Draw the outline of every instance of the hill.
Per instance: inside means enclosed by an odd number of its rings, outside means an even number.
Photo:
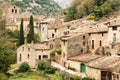
[[[59,14],[61,11],[62,10],[60,6],[53,0],[5,0],[3,1],[7,1],[21,8],[22,13],[23,12],[27,11],[32,13],[36,15],[51,16],[53,16],[54,14],[54,16]]]
[[[89,15],[90,17],[89,19],[99,20],[101,18],[105,16],[107,16],[113,12],[119,11],[120,9],[120,0],[73,0],[72,4],[71,5],[71,6],[64,10],[64,14],[66,15],[66,20],[64,21],[69,21],[78,19]]]

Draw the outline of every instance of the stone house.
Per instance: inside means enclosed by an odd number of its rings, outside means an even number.
[[[36,68],[37,66],[38,61],[43,60],[49,60],[50,58],[50,48],[44,44],[33,44],[35,43],[28,44],[26,43],[24,44],[17,49],[17,64],[19,64],[19,65],[24,62],[27,62],[30,66],[32,68]]]
[[[119,80],[120,78],[120,74],[119,70],[120,72],[120,66],[119,68],[120,64],[120,57],[118,56],[105,56],[97,55],[89,53],[86,53],[82,54],[74,56],[68,58],[67,63],[67,67],[74,68],[76,71],[81,73],[80,75],[82,78],[84,74],[86,76],[90,76],[90,77],[95,79],[96,80]]]
[[[118,56],[104,56],[102,57],[97,59],[89,62],[85,65],[87,65],[87,69],[86,72],[87,70],[87,75],[93,77],[91,78],[95,78],[95,80],[120,80],[120,71],[119,73],[120,69],[120,66],[119,68],[120,64],[120,57]]]
[[[86,52],[88,52],[87,43],[87,38],[88,40],[87,34],[78,34],[74,35],[67,35],[62,37],[61,40],[61,51],[62,55],[61,59],[62,65],[66,67],[66,63],[68,62],[66,62],[68,57],[80,54]]]

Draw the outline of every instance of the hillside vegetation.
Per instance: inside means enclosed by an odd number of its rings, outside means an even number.
[[[23,1],[17,0],[10,0],[12,1],[8,0],[4,0],[7,1],[8,1],[15,5],[16,5],[21,8],[22,12],[28,11],[36,15],[40,15],[49,16],[58,15],[61,11],[61,7],[55,2],[53,1],[55,0],[21,0]]]
[[[85,16],[90,15],[90,19],[98,20],[102,17],[109,14],[110,13],[114,11],[118,11],[120,8],[120,0],[73,0],[73,1],[70,7],[64,10],[64,15],[65,13],[66,17],[65,21],[69,21],[81,18]]]

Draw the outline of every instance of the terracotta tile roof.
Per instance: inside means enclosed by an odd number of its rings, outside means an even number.
[[[91,53],[84,53],[79,55],[73,56],[68,58],[68,60],[78,61],[87,63],[88,62],[92,61],[101,57],[103,56],[93,54]]]
[[[93,61],[91,61],[88,63],[86,65],[93,68],[104,70],[117,71],[119,71],[120,69],[120,57],[118,56],[104,56],[102,57],[97,59]]]

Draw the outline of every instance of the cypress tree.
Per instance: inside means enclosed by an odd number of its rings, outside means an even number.
[[[34,27],[33,16],[31,14],[30,18],[29,25],[30,30],[27,36],[27,42],[30,43],[33,41],[34,41]]]
[[[23,24],[23,19],[21,20],[20,29],[20,34],[19,43],[20,45],[24,44],[24,37]]]

